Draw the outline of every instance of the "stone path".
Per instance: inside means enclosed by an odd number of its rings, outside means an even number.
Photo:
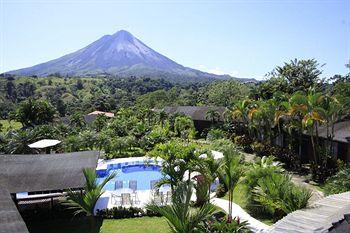
[[[324,193],[320,191],[314,186],[310,184],[307,182],[307,178],[303,176],[296,174],[291,174],[292,176],[292,182],[299,186],[301,186],[305,187],[311,191],[312,193],[312,195],[310,199],[309,203],[312,204],[325,197]]]
[[[248,226],[249,229],[254,232],[265,232],[269,227],[269,226],[259,221],[251,216],[237,204],[233,203],[233,217],[238,216],[239,216],[240,219],[244,221],[247,221],[249,225]],[[211,201],[213,204],[221,208],[226,212],[228,213],[228,203],[230,203],[226,200],[218,198],[213,198]]]

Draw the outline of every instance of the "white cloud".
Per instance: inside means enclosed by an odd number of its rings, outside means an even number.
[[[238,71],[234,70],[230,71],[221,69],[220,67],[211,68],[207,67],[204,65],[197,65],[196,68],[202,71],[219,75],[228,75],[236,77],[238,77],[239,73]]]

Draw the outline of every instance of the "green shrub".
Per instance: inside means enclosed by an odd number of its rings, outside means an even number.
[[[206,229],[208,229],[204,232],[208,232],[224,233],[228,232],[237,233],[246,233],[251,232],[248,227],[248,225],[249,225],[247,221],[241,221],[239,217],[234,217],[231,222],[229,222],[224,218],[217,219],[213,221],[208,222],[206,225]]]
[[[306,188],[297,186],[291,181],[291,177],[288,175],[277,174],[275,173],[270,176],[259,180],[258,183],[253,192],[253,198],[256,204],[261,207],[275,218],[279,219],[288,214],[296,210],[301,209],[306,207],[311,196],[311,192]]]
[[[333,176],[327,179],[325,184],[324,189],[326,195],[334,194],[343,192],[350,191],[350,166],[344,168],[337,173]]]
[[[134,207],[129,207],[129,208],[118,206],[120,207],[115,207],[111,209],[97,210],[97,216],[98,216],[104,219],[117,219],[132,218],[146,216],[151,216],[149,217],[156,216],[160,216],[159,214],[148,210],[143,210],[142,208]]]
[[[227,188],[226,190],[225,185],[220,183],[217,187],[216,190],[216,197],[220,198],[225,196],[227,192]]]
[[[226,138],[226,134],[223,130],[217,129],[211,129],[207,134],[207,139],[208,141],[212,141],[220,139]]]
[[[280,173],[283,171],[282,167],[280,163],[274,161],[274,157],[270,156],[271,157],[267,157],[258,158],[258,159],[250,168],[246,173],[246,175],[244,181],[248,188],[250,190],[254,189],[258,184],[258,181],[261,179],[272,176],[275,173]]]
[[[253,140],[249,137],[245,135],[240,135],[242,136],[238,136],[234,137],[234,141],[236,145],[240,146],[244,151],[244,152],[249,153],[253,152],[251,145],[253,142]]]

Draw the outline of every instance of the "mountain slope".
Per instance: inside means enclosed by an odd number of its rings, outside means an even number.
[[[101,75],[106,76],[150,76],[167,78],[186,77],[199,79],[202,78],[221,78],[226,79],[231,77],[226,75],[216,75],[185,67],[160,54],[147,46],[127,31],[122,30],[112,35],[106,35],[87,46],[77,51],[54,60],[40,64],[27,68],[6,72],[8,74],[30,76],[28,75],[46,76],[52,74],[58,73],[62,75],[75,76],[97,76]]]

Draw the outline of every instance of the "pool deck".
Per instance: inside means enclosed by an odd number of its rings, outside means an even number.
[[[97,202],[95,207],[95,211],[105,209],[109,209],[120,206],[127,207],[133,206],[134,207],[144,208],[148,203],[152,202],[153,198],[153,191],[149,189],[147,190],[136,190],[136,203],[123,205],[118,201],[116,203],[114,196],[119,196],[123,193],[129,193],[133,196],[133,191],[125,189],[111,191],[107,190],[103,193]],[[145,163],[161,165],[162,161],[162,158],[138,157],[133,157],[129,158],[121,158],[108,160],[104,160],[100,159],[98,162],[96,170],[108,170],[108,165],[112,165],[119,164],[122,166],[127,166],[141,164]],[[169,188],[162,188],[158,191],[165,193],[171,189]]]

